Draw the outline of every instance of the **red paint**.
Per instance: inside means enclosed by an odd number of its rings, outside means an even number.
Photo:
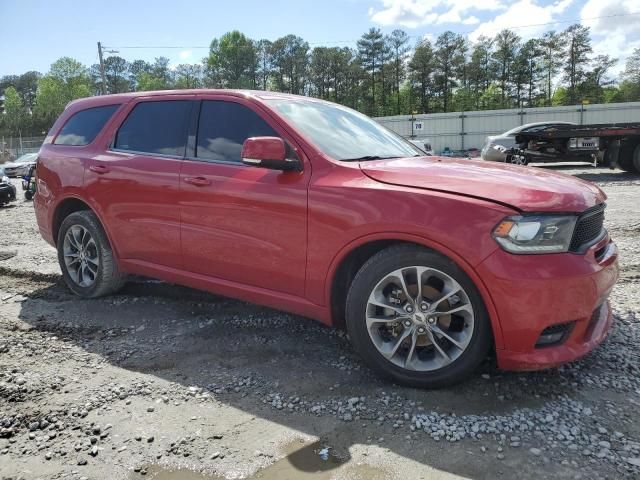
[[[386,183],[411,186],[455,193],[489,199],[513,206],[523,211],[543,212],[581,212],[606,198],[605,194],[594,184],[577,179],[567,182],[567,175],[552,172],[547,170],[526,168],[505,164],[494,164],[478,160],[469,160],[433,157],[383,160],[363,164],[363,171],[372,178]]]
[[[335,162],[308,141],[263,101],[264,96],[276,94],[229,91],[194,90],[94,97],[71,103],[55,124],[40,151],[38,169],[39,189],[34,201],[39,228],[44,238],[52,244],[58,207],[71,198],[80,199],[96,212],[105,228],[123,271],[154,277],[286,310],[331,324],[331,286],[340,263],[357,247],[380,239],[413,242],[438,251],[455,261],[474,281],[484,300],[491,320],[499,365],[508,369],[540,368],[572,360],[594,348],[605,336],[612,318],[606,299],[618,276],[617,251],[612,243],[606,256],[596,259],[595,252],[608,244],[608,237],[585,254],[511,255],[500,249],[489,234],[503,217],[521,212],[580,212],[606,199],[598,187],[572,177],[541,170],[433,157],[397,159],[354,163]],[[117,129],[137,102],[171,99],[220,99],[240,103],[255,111],[295,150],[302,170],[286,172],[232,163],[215,163],[186,158],[163,158],[109,150]],[[85,147],[64,147],[51,144],[67,119],[78,110],[108,104],[122,104],[93,143]],[[532,347],[542,330],[553,323],[576,321],[576,326],[564,345],[540,349]],[[284,159],[283,140],[262,138],[244,143],[243,158]],[[598,319],[589,326],[593,310],[604,304]]]

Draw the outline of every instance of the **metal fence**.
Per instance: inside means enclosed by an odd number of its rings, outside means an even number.
[[[0,137],[0,162],[14,159],[26,153],[37,153],[39,150],[45,138],[44,136],[42,137]]]
[[[429,139],[435,152],[439,153],[446,149],[455,150],[463,150],[473,148],[481,148],[487,136],[502,133],[522,124],[545,121],[566,121],[578,124],[619,123],[636,122],[640,121],[640,102],[533,108],[427,114],[411,116],[393,116],[375,118],[380,123],[406,138]]]

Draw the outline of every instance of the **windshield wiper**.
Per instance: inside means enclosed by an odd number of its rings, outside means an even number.
[[[402,157],[394,156],[385,156],[371,155],[367,155],[365,156],[353,158],[341,159],[341,161],[349,162],[362,161],[376,160],[385,159],[397,158],[401,158]]]

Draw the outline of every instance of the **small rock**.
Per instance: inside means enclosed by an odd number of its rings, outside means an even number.
[[[540,449],[533,447],[535,448],[530,448],[529,451],[532,455],[537,456],[541,455],[542,451]]]

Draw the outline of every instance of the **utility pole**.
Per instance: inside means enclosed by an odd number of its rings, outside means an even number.
[[[106,81],[104,67],[103,56],[103,52],[101,42],[97,42],[99,59],[99,63],[101,79],[102,80],[101,87],[101,92],[104,96],[106,93]]]
[[[102,46],[101,42],[97,42],[98,49],[99,63],[100,72],[102,84],[101,87],[101,92],[103,96],[107,93],[106,88],[106,80],[104,63],[103,58],[104,53],[110,54],[119,53],[117,50],[107,50]]]

